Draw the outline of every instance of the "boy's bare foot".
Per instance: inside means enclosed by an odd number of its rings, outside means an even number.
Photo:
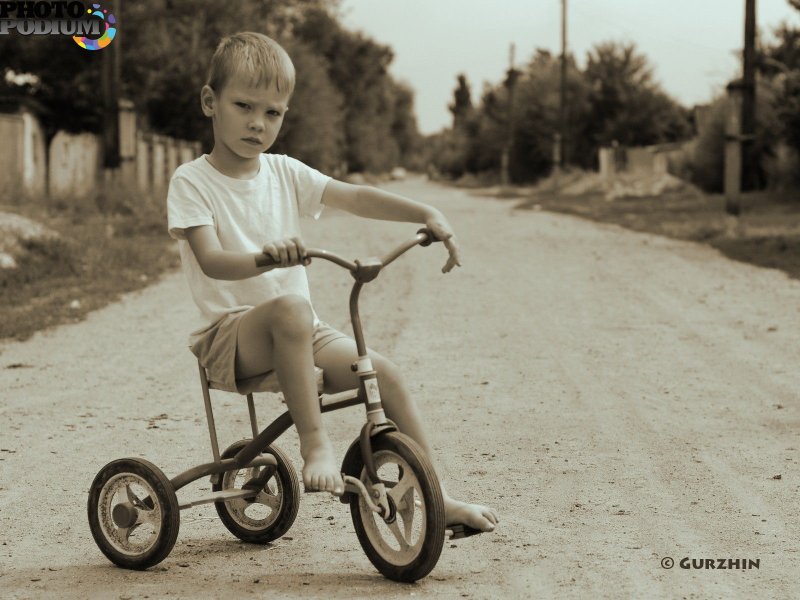
[[[444,500],[445,507],[446,525],[452,525],[463,524],[476,529],[486,532],[492,532],[499,521],[499,517],[496,511],[488,507],[475,504],[470,504],[447,497]]]
[[[340,496],[344,490],[344,485],[339,468],[335,460],[335,455],[330,441],[325,434],[314,434],[301,437],[301,455],[304,461],[302,472],[303,482],[307,491],[326,491]]]

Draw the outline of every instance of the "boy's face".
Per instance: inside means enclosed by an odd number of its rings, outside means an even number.
[[[228,81],[220,92],[216,93],[207,86],[202,89],[202,107],[205,115],[213,118],[215,146],[221,145],[234,155],[243,159],[253,159],[271,147],[280,131],[288,106],[289,94],[277,90],[274,85],[267,87],[252,87],[240,78],[234,77]]]

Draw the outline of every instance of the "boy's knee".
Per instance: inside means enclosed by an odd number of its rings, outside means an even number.
[[[390,391],[393,389],[399,389],[403,388],[405,384],[402,372],[398,366],[390,360],[381,356],[373,357],[373,368],[377,371],[379,384],[383,391]]]
[[[269,310],[272,314],[273,333],[290,336],[302,336],[311,334],[313,327],[313,313],[308,300],[301,296],[291,294],[276,298],[270,302]]]

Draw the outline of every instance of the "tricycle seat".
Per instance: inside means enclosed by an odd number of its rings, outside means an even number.
[[[244,379],[239,379],[237,383],[239,390],[242,394],[261,393],[281,393],[281,388],[275,370]],[[321,394],[323,390],[323,369],[315,366],[315,376],[318,394]],[[208,388],[227,391],[232,391],[225,386],[217,382],[207,379]],[[200,372],[207,377],[207,371],[201,367]]]

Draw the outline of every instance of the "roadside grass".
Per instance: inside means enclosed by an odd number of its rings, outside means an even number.
[[[44,224],[59,234],[59,239],[37,241],[26,244],[26,254],[18,260],[18,268],[0,270],[0,339],[25,340],[37,331],[51,326],[80,321],[89,313],[116,300],[121,294],[141,288],[157,280],[162,273],[177,266],[180,262],[167,232],[162,198],[148,197],[122,189],[105,189],[90,197],[58,202],[40,199],[24,203],[0,204],[0,211],[16,213]]]
[[[606,200],[602,193],[593,192],[575,196],[558,196],[550,192],[534,191],[518,204],[517,208],[565,213],[601,222],[616,224],[633,230],[709,244],[730,258],[763,267],[779,269],[796,279],[800,279],[800,192],[756,192],[744,194],[741,199],[741,212],[739,217],[728,216],[724,210],[725,202],[723,195],[703,195],[698,193],[670,192],[658,196]]]

